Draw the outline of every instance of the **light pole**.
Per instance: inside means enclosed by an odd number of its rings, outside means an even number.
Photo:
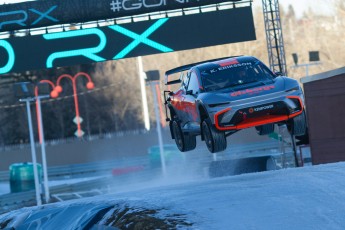
[[[309,51],[309,63],[299,64],[298,63],[298,55],[295,53],[292,54],[294,63],[296,65],[292,66],[292,68],[296,68],[305,67],[305,76],[308,77],[309,75],[309,66],[318,65],[320,65],[321,64],[319,56],[319,51]]]
[[[60,84],[61,80],[64,78],[70,79],[72,83],[74,100],[76,117],[75,121],[77,125],[77,132],[74,134],[79,138],[84,135],[81,129],[81,120],[79,112],[79,108],[77,92],[76,80],[79,76],[83,76],[87,78],[88,82],[85,87],[90,90],[94,88],[94,84],[91,79],[91,78],[88,74],[83,72],[80,72],[73,76],[72,76],[68,74],[62,74],[62,75],[58,77],[57,81],[56,86],[53,91],[52,94],[57,97],[63,90],[62,86]]]
[[[143,70],[143,65],[141,56],[140,56],[137,58],[138,62],[139,82],[140,82],[141,92],[143,108],[144,123],[145,127],[146,130],[150,130],[150,122],[149,118],[148,107],[145,84],[145,73]]]
[[[45,93],[47,95],[39,96],[39,88],[36,84],[35,89],[36,108],[37,124],[38,126],[39,140],[41,147],[42,160],[43,170],[44,183],[45,199],[46,203],[48,203],[50,199],[50,195],[48,181],[47,163],[46,159],[45,142],[43,125],[41,107],[41,99],[48,98],[49,98],[49,94]],[[54,85],[51,81],[47,80],[41,80],[40,83],[43,84],[49,84],[54,90]],[[50,95],[53,96],[55,95]]]
[[[52,98],[56,98],[58,95],[55,94],[57,93],[53,91],[55,87],[54,83],[52,81],[48,80],[42,80],[38,83],[41,84],[48,84],[51,86],[52,90],[50,93],[44,92],[45,95],[43,95],[44,98],[48,98],[50,96],[48,96],[49,94]],[[42,143],[42,137],[44,137],[44,135],[41,135],[40,121],[42,117],[38,110],[40,105],[39,104],[40,101],[36,100],[36,110],[37,122],[39,138],[39,142]],[[39,96],[39,89],[36,84],[35,91],[35,97],[38,98]]]
[[[146,72],[146,79],[149,84],[150,84],[153,95],[154,101],[154,106],[156,122],[158,138],[159,143],[160,155],[162,170],[163,175],[166,176],[166,165],[164,151],[164,150],[161,127],[161,121],[159,112],[158,107],[158,103],[157,96],[158,98],[157,90],[159,93],[159,71],[157,70],[152,70],[154,71],[150,71]]]
[[[33,84],[32,84],[28,82],[22,82],[14,85],[15,93],[17,97],[25,97],[18,100],[21,102],[25,102],[26,104],[28,121],[29,131],[31,150],[32,159],[33,165],[34,177],[35,189],[37,206],[41,206],[42,204],[40,193],[39,180],[38,176],[37,163],[36,155],[34,138],[31,113],[30,102],[35,100],[35,98],[31,96],[35,95],[34,94],[33,89]]]

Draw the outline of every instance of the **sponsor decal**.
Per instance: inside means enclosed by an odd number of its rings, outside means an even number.
[[[271,90],[272,89],[276,87],[273,85],[269,86],[265,86],[257,88],[252,89],[248,89],[234,92],[230,94],[230,95],[234,97],[237,96],[249,94],[259,93],[259,92]]]
[[[264,110],[272,109],[274,106],[272,103],[271,105],[267,105],[259,107],[254,108],[253,110],[256,112]]]
[[[219,71],[229,69],[240,67],[246,66],[250,66],[253,64],[249,62],[247,63],[241,63],[235,64],[224,66],[218,68]]]
[[[236,60],[238,59],[233,58],[235,59],[229,59],[223,60],[216,62],[218,64],[222,67],[230,65],[238,64],[240,63]]]
[[[216,72],[225,70],[239,67],[247,66],[251,66],[253,64],[249,62],[247,63],[239,63],[236,61],[237,62],[230,63],[230,62],[226,64],[225,63],[221,64],[219,63],[221,67],[215,68],[216,69],[211,69],[210,72],[211,74],[216,73]]]
[[[137,1],[129,0],[112,0],[110,3],[110,10],[114,12],[119,12],[123,10],[126,11],[130,11],[137,10],[143,8],[155,8],[165,6],[167,5],[167,0],[154,0],[156,1],[148,0],[141,0]],[[189,2],[196,1],[200,1],[198,0],[175,0],[173,1],[182,4],[188,4]],[[171,4],[172,1],[170,0],[169,3]]]

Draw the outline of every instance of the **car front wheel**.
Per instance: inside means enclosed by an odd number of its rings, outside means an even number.
[[[218,131],[212,124],[209,118],[208,118],[204,120],[203,121],[201,126],[204,139],[207,147],[210,152],[213,153],[219,152],[225,150],[227,146],[227,142],[226,140],[225,133],[223,132]]]
[[[291,134],[297,136],[302,136],[306,134],[307,132],[307,125],[306,118],[304,110],[301,114],[289,120],[287,126],[290,133]]]

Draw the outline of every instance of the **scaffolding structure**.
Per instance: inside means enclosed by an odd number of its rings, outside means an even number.
[[[279,0],[262,0],[262,3],[264,19],[265,28],[269,62],[271,70],[277,73],[278,72],[285,76],[287,75],[287,71],[285,55],[284,43],[281,22],[279,6]]]

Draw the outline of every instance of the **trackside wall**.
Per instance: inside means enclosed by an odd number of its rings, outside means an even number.
[[[326,72],[308,77],[302,78],[301,81],[304,85],[307,112],[309,128],[310,144],[313,164],[319,164],[345,161],[345,67],[331,71]]]

